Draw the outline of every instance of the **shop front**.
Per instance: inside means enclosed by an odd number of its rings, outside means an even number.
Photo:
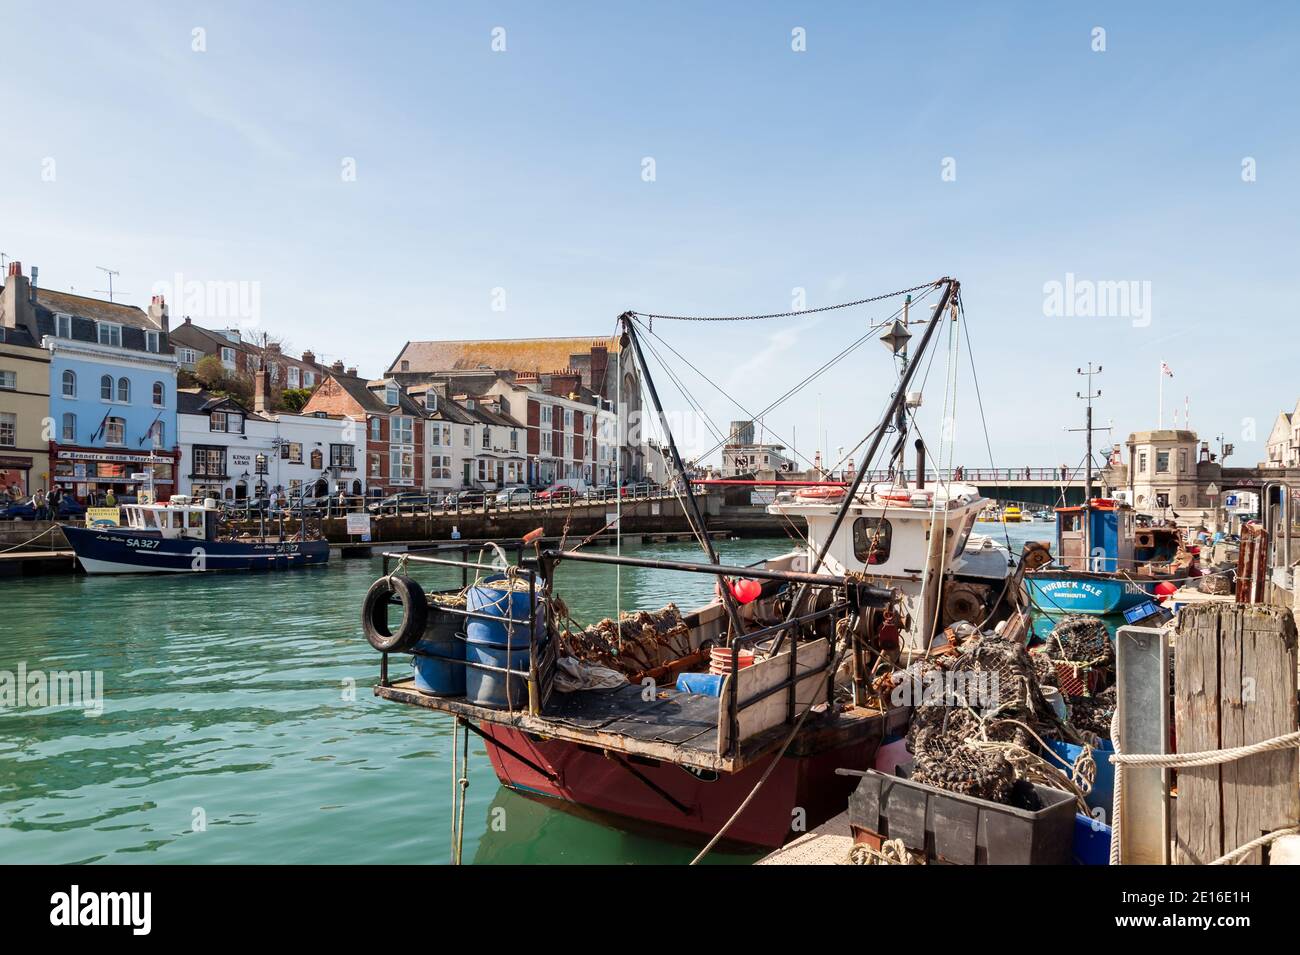
[[[151,486],[156,500],[168,500],[175,489],[176,452],[159,450],[147,452],[113,451],[60,447],[56,447],[54,454],[54,472],[52,480],[83,503],[91,503],[101,500],[110,489],[119,500],[126,496],[137,496]]]
[[[45,486],[44,478],[48,470],[48,456],[44,454],[39,455],[19,454],[0,454],[0,491],[7,491],[16,486],[24,496],[30,495],[34,490]]]

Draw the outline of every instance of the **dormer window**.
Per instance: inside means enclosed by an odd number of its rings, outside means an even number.
[[[385,403],[390,406],[395,406],[399,404],[398,388],[394,385],[386,385],[385,394]]]
[[[157,353],[160,351],[160,335],[158,331],[145,330],[145,347],[148,352]]]
[[[436,411],[438,406],[437,403],[438,394],[431,390],[425,393],[425,406],[427,410]]]
[[[99,344],[114,347],[122,347],[122,326],[118,323],[96,322],[97,332],[97,340]]]
[[[55,336],[61,338],[72,338],[72,315],[64,313],[55,313]]]

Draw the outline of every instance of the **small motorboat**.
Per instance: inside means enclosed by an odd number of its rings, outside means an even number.
[[[1003,509],[1001,520],[1005,523],[1018,523],[1022,522],[1022,513],[1019,507],[1014,504],[1009,504]]]

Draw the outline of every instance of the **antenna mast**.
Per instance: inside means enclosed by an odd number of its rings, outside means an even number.
[[[106,267],[96,266],[97,269],[106,273],[108,280],[108,288],[106,291],[110,303],[114,302],[113,281],[114,277],[120,275],[119,271],[113,270]],[[104,294],[106,290],[94,290],[100,294]]]

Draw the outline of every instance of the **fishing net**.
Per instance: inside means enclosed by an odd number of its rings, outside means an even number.
[[[1115,655],[1114,646],[1104,622],[1093,616],[1073,615],[1064,618],[1056,625],[1042,647],[1037,648],[1033,655],[1040,658],[1036,666],[1041,675],[1049,668],[1054,676],[1051,684],[1058,687],[1067,699],[1095,695],[1113,683],[1115,676]]]
[[[607,618],[580,631],[566,630],[563,638],[568,654],[588,663],[610,668],[628,675],[639,674],[687,656],[692,652],[689,629],[675,604],[670,603],[660,610],[627,612],[621,614],[618,622]]]
[[[1111,723],[1116,707],[1116,687],[1112,685],[1093,697],[1076,697],[1067,699],[1066,703],[1071,725],[1078,731],[1092,733],[1101,738],[1110,739]]]

